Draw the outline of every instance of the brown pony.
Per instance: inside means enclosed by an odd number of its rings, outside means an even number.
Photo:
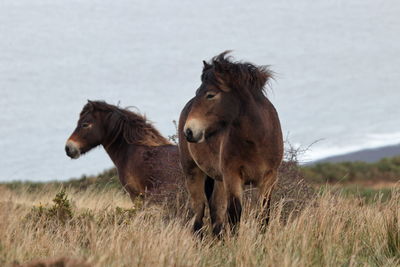
[[[103,146],[117,168],[119,178],[121,183],[133,201],[137,196],[155,193],[160,193],[160,191],[169,189],[173,186],[180,184],[183,179],[181,170],[176,166],[179,166],[179,156],[177,147],[173,145],[158,132],[143,116],[125,109],[99,101],[88,101],[81,112],[77,127],[68,139],[65,147],[66,153],[69,157],[76,159],[93,148],[99,145]]]
[[[203,62],[204,66],[201,77],[201,84],[194,97],[185,106],[181,113],[179,123],[179,144],[181,164],[186,177],[187,187],[190,192],[195,219],[193,230],[197,233],[202,227],[205,207],[208,200],[214,235],[221,235],[226,213],[233,231],[240,220],[242,208],[242,193],[244,185],[253,184],[259,189],[265,222],[268,223],[268,217],[271,192],[277,177],[277,172],[283,156],[283,144],[281,128],[276,110],[265,95],[264,86],[272,76],[271,72],[265,67],[254,65],[250,63],[234,62],[227,56],[227,51],[211,59],[210,63]],[[208,192],[204,190],[204,184],[209,183],[210,179],[214,179],[214,190]]]

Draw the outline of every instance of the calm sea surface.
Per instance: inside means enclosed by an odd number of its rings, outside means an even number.
[[[172,121],[178,119],[180,111],[199,85],[199,78],[203,61],[227,49],[233,49],[235,58],[261,64],[268,64],[277,74],[268,95],[279,112],[284,132],[292,144],[305,147],[320,139],[301,159],[306,161],[363,148],[400,143],[400,2],[395,0],[269,1],[162,1],[38,0],[1,0],[0,8],[0,181],[17,180],[43,180],[65,179],[86,174],[95,174],[113,165],[101,147],[75,161],[71,160],[64,153],[64,143],[74,128],[80,111],[87,99],[99,99],[123,106],[135,106],[150,119],[163,134],[170,135],[175,131]]]

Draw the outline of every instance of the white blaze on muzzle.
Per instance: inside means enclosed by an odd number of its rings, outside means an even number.
[[[200,143],[204,141],[205,139],[205,131],[207,127],[207,125],[205,121],[194,118],[186,121],[186,123],[184,127],[184,132],[187,139],[189,138],[187,134],[189,129],[192,133],[192,138],[193,142]]]
[[[80,146],[77,142],[72,140],[68,140],[66,144],[66,149],[67,155],[74,159],[76,159],[80,157]]]

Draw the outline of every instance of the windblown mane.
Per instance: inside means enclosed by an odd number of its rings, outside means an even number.
[[[266,83],[273,77],[273,72],[267,68],[269,66],[257,66],[248,62],[238,62],[232,61],[232,57],[227,55],[231,52],[230,51],[226,51],[210,59],[212,60],[208,63],[204,61],[204,66],[201,78],[202,82],[210,83],[218,86],[223,89],[229,90],[231,89],[236,91],[240,94],[247,90],[249,92],[257,99],[264,96]]]
[[[109,104],[103,101],[88,101],[81,112],[81,117],[88,113],[95,111],[99,111],[104,112],[104,120],[108,127],[107,139],[110,140],[109,145],[113,144],[121,135],[128,144],[134,144],[150,146],[157,146],[171,144],[167,139],[162,136],[159,132],[144,116],[131,111],[126,108],[124,109],[114,105]]]

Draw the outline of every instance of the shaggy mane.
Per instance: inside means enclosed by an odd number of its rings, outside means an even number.
[[[230,51],[226,51],[214,57],[213,57],[209,63],[204,61],[204,68],[201,77],[202,83],[210,83],[221,87],[226,86],[240,93],[244,90],[249,92],[257,99],[265,95],[265,84],[272,78],[273,80],[273,72],[266,66],[257,66],[251,63],[247,62],[233,61],[231,56],[229,56]]]
[[[128,144],[134,144],[150,146],[157,146],[171,144],[167,139],[162,136],[159,132],[143,115],[133,112],[126,108],[121,108],[117,106],[109,104],[103,101],[89,101],[84,107],[80,114],[81,118],[88,113],[96,111],[100,111],[105,113],[104,121],[106,122],[108,132],[107,137],[110,141],[109,145],[113,144],[121,135]]]

